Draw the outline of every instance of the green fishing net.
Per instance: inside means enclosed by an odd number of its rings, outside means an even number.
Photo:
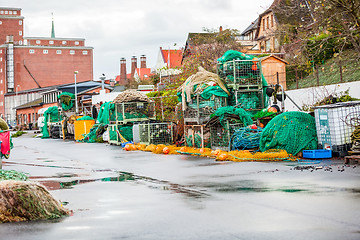
[[[59,95],[58,96],[61,102],[61,106],[64,111],[68,111],[69,110],[74,106],[74,102],[73,100],[75,99],[75,95],[71,93],[67,92],[64,92]]]
[[[97,121],[98,123],[109,124],[110,121],[116,121],[115,112],[115,104],[114,104],[111,102],[104,102],[100,107],[99,113],[98,114]]]
[[[303,150],[310,150],[317,149],[318,141],[316,131],[315,118],[310,115],[306,113],[300,112],[286,112],[277,116],[270,121],[262,131],[262,135],[260,141],[260,151],[264,152],[269,149],[281,149],[285,150],[290,154],[296,155],[298,153]]]
[[[82,117],[77,119],[77,121],[86,120],[95,120],[95,119],[89,116],[84,116]]]
[[[41,130],[42,134],[42,138],[47,138],[49,137],[48,126],[48,122],[56,122],[60,121],[60,117],[59,113],[58,108],[57,106],[52,106],[54,107],[49,107],[44,113],[44,125]]]
[[[229,114],[233,114],[239,116],[240,121],[246,126],[253,124],[253,121],[251,117],[251,114],[241,108],[236,108],[232,106],[228,106],[226,107],[222,107],[216,110],[216,112],[209,117],[218,116],[220,121],[220,122],[222,126],[225,126],[225,121],[227,118]]]

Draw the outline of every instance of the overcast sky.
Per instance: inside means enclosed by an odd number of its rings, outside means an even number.
[[[184,47],[189,32],[202,32],[203,27],[217,29],[221,26],[242,31],[264,11],[270,6],[273,0],[253,0],[249,1],[241,0],[60,0],[2,0],[1,5],[5,7],[12,7],[21,8],[24,18],[24,37],[50,37],[51,31],[51,15],[53,11],[55,22],[55,29],[56,37],[63,38],[86,38],[85,44],[94,48],[94,79],[98,80],[102,72],[109,78],[113,78],[119,74],[119,62],[121,57],[126,57],[129,70],[131,56],[137,56],[139,60],[140,55],[145,54],[147,58],[147,67],[154,68],[160,47],[169,49]]]

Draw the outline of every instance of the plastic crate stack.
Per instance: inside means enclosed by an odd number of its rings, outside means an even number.
[[[260,60],[237,60],[235,59],[230,61],[224,62],[218,62],[217,68],[217,72],[220,77],[224,79],[231,94],[229,105],[233,106],[237,106],[249,111],[256,111],[260,110],[264,108],[264,100],[262,79],[261,62]]]
[[[353,102],[348,102],[319,106],[315,107],[315,114],[316,128],[318,139],[319,148],[331,150],[335,156],[339,156],[342,157],[348,154],[348,152],[351,148],[351,141],[350,137],[353,132],[355,128],[353,121],[356,117],[360,116],[360,101],[351,101]]]

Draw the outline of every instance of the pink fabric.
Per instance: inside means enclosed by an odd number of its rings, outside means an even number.
[[[11,153],[10,152],[10,131],[6,131],[8,132],[4,132],[0,133],[1,148],[1,152],[3,155]]]

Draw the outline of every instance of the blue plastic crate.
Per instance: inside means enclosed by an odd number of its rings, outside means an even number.
[[[332,152],[331,150],[327,150],[320,149],[316,150],[303,150],[303,158],[319,159],[320,158],[331,158],[332,156]]]

